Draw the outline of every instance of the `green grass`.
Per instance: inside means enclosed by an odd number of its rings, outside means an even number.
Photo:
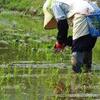
[[[100,57],[99,53],[100,49],[100,44],[99,46],[100,42],[100,38],[98,38],[97,42],[93,51],[93,55],[94,59],[93,59],[96,63],[100,63]]]
[[[35,9],[41,8],[43,4],[43,0],[2,0],[0,1],[1,7],[3,7],[9,9],[16,9],[14,10],[18,9],[16,10],[26,9],[30,9],[28,8],[33,7],[34,9],[37,8]],[[38,6],[37,7],[37,5],[38,5]]]

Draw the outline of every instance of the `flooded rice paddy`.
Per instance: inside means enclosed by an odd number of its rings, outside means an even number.
[[[93,62],[92,73],[88,73],[74,74],[71,69],[70,59],[71,53],[71,48],[67,47],[64,51],[64,52],[58,54],[53,51],[53,44],[55,43],[56,37],[55,30],[48,32],[49,31],[44,31],[42,27],[41,28],[42,24],[43,17],[37,16],[39,17],[33,17],[21,14],[22,13],[5,11],[1,13],[0,14],[0,100],[100,100],[100,64],[99,57],[100,59],[99,50],[100,50],[99,43],[98,41],[93,57],[94,55]]]
[[[53,63],[44,61],[38,62],[40,61],[17,61],[7,64],[1,64],[0,67],[0,100],[99,100],[100,98],[100,65],[93,65],[92,69],[92,73],[88,73],[74,74],[71,69],[71,65],[67,63]]]
[[[20,56],[16,59],[14,58],[13,60],[14,55],[7,55],[6,52],[4,56],[2,53],[1,58],[2,58],[0,66],[0,100],[99,100],[100,98],[100,65],[94,64],[93,63],[92,73],[84,73],[77,75],[73,74],[71,68],[70,61],[68,58],[70,55],[67,57],[66,57],[62,54],[63,55],[55,55],[55,58],[52,57],[54,55],[47,56],[47,58],[42,59],[43,55],[41,56],[40,57],[40,61],[38,61],[39,59],[39,55],[35,57],[38,59],[34,61],[20,61],[26,58],[23,58],[19,61],[17,61],[17,59],[22,56]],[[58,57],[62,56],[63,59],[62,59]],[[65,58],[65,59],[63,58],[64,56]],[[53,58],[53,62],[52,59]],[[12,63],[11,61],[12,59]]]

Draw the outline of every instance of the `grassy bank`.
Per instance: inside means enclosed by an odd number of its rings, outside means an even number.
[[[43,4],[43,2],[44,0],[43,1],[39,0],[1,0],[0,3],[0,7],[6,8],[10,10],[10,9],[21,10],[28,9],[32,7],[35,9],[41,8]]]

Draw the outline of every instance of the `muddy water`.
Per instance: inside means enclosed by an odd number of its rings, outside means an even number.
[[[57,59],[55,62],[43,60],[41,61],[21,61],[22,59],[20,61],[16,61],[21,57],[27,57],[30,55],[28,54],[25,56],[17,56],[17,53],[22,55],[21,53],[17,51],[12,49],[12,50],[8,48],[3,48],[5,49],[1,49],[0,59],[2,59],[0,62],[1,62],[0,69],[0,100],[99,100],[100,98],[100,73],[99,75],[100,69],[100,65],[98,64],[93,64],[92,71],[92,73],[85,74],[85,73],[77,75],[72,73],[71,70],[71,66],[69,62],[70,54],[68,54],[68,59],[66,60],[65,58],[66,63],[57,63]],[[45,53],[42,49],[41,52],[43,52]],[[26,58],[24,59],[26,60],[27,60]]]
[[[69,62],[69,59],[66,60],[66,63],[60,63],[49,61],[20,61],[15,61],[16,59],[16,51],[12,52],[11,51],[13,50],[7,49],[2,50],[1,48],[2,52],[0,56],[2,60],[0,66],[0,100],[99,100],[100,98],[100,73],[99,75],[100,69],[100,65],[98,64],[93,64],[92,71],[92,73],[87,73],[89,74],[84,73],[80,74],[73,74],[71,71],[71,66]],[[3,62],[6,61],[5,63]],[[12,54],[13,52],[13,56]],[[15,56],[15,60],[14,58]]]
[[[92,70],[93,70],[92,73],[73,74],[70,69],[71,66],[68,67],[61,63],[55,64],[32,64],[32,61],[30,65],[28,62],[21,64],[19,64],[23,62],[18,63],[14,63],[8,66],[9,65],[0,65],[0,100],[99,100],[100,98],[100,76],[98,68],[100,66],[94,66]],[[44,69],[43,67],[44,65]],[[46,67],[47,66],[49,67]],[[63,67],[60,67],[61,66]]]

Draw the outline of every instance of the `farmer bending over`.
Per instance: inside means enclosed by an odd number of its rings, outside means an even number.
[[[51,6],[49,5],[52,9],[54,15],[57,22],[57,26],[58,32],[57,37],[57,41],[55,45],[55,49],[58,50],[62,50],[67,45],[68,41],[67,35],[68,33],[68,25],[67,18],[72,18],[73,28],[73,33],[72,50],[72,59],[71,57],[72,68],[74,72],[78,73],[82,71],[81,68],[84,64],[85,66],[85,71],[87,72],[91,71],[92,57],[92,50],[95,44],[97,38],[95,37],[93,37],[89,34],[87,21],[86,16],[95,11],[95,7],[93,7],[89,1],[85,0],[77,0],[77,3],[76,0],[51,0]],[[48,1],[50,0],[46,0]]]
[[[72,1],[75,1],[73,0],[47,0],[45,3],[43,8],[45,17],[46,19],[46,14],[48,16],[50,13],[54,16],[56,20],[56,25],[57,23],[56,27],[58,30],[57,36],[57,40],[54,47],[55,51],[60,52],[58,51],[62,51],[65,47],[67,45],[71,46],[72,42],[72,37],[70,36],[71,37],[67,37],[68,31],[69,25],[68,27],[67,15],[69,11],[70,7],[72,3]],[[49,17],[47,17],[47,20],[48,20]],[[48,14],[47,12],[48,10]],[[45,28],[45,25],[44,26]]]

